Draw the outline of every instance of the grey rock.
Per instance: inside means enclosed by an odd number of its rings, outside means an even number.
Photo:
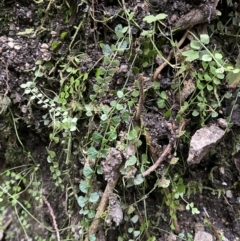
[[[202,231],[199,231],[195,234],[194,241],[213,241],[213,239],[212,235],[206,232]]]
[[[226,132],[225,130],[221,129],[218,125],[214,124],[213,124],[209,126],[206,126],[198,130],[192,137],[190,143],[190,147],[187,161],[189,165],[190,164],[198,164],[209,151],[209,150],[217,144],[222,138]]]

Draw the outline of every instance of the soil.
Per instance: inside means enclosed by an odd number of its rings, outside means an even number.
[[[18,199],[23,203],[25,199],[32,205],[28,208],[30,216],[22,205],[13,206],[10,197],[1,204],[0,240],[58,240],[54,224],[53,215],[60,231],[60,240],[81,240],[82,218],[77,200],[80,193],[79,184],[83,177],[83,169],[86,164],[86,148],[92,134],[100,125],[100,119],[97,115],[89,121],[89,116],[85,112],[77,122],[77,131],[72,137],[70,163],[66,163],[66,145],[51,142],[51,150],[55,152],[62,181],[58,187],[51,171],[52,163],[48,162],[49,135],[53,129],[44,125],[43,117],[49,111],[28,98],[21,85],[34,80],[39,89],[53,99],[60,89],[62,81],[69,81],[68,76],[59,77],[64,71],[64,62],[76,67],[83,73],[89,73],[85,86],[78,90],[83,102],[88,100],[97,83],[94,71],[104,63],[101,62],[103,55],[99,43],[113,44],[115,40],[113,35],[114,29],[118,24],[127,25],[124,9],[130,9],[134,14],[135,25],[131,29],[136,53],[142,49],[140,31],[149,29],[151,24],[141,21],[146,15],[164,13],[169,16],[162,23],[163,34],[170,37],[171,29],[178,28],[173,37],[176,42],[180,40],[188,26],[186,19],[195,11],[197,17],[196,23],[192,22],[191,30],[197,33],[202,25],[209,31],[214,27],[210,44],[225,53],[229,61],[234,65],[239,53],[239,44],[234,42],[233,36],[240,28],[228,22],[230,12],[238,16],[240,11],[239,2],[233,0],[231,7],[223,1],[181,1],[171,0],[146,2],[141,0],[127,1],[73,1],[14,1],[1,1],[0,26],[0,102],[1,107],[0,124],[1,131],[0,135],[1,177],[2,185],[13,177],[6,175],[6,170],[16,168],[18,173],[25,173],[26,179],[20,184],[22,193]],[[169,143],[175,147],[155,171],[146,177],[145,188],[126,184],[124,179],[136,176],[140,168],[140,164],[124,173],[109,198],[109,210],[110,216],[101,222],[98,227],[97,240],[106,240],[117,241],[119,236],[125,237],[121,240],[190,240],[200,228],[211,234],[214,240],[224,240],[235,241],[240,240],[240,195],[239,174],[240,170],[239,145],[240,140],[239,117],[240,110],[236,106],[232,116],[233,126],[220,142],[209,152],[199,164],[188,166],[187,161],[190,138],[201,126],[199,119],[190,115],[186,117],[185,129],[190,135],[177,139],[181,129],[177,119],[177,114],[180,108],[179,97],[171,87],[177,73],[170,66],[164,69],[156,81],[167,94],[172,113],[170,118],[159,108],[151,77],[159,65],[157,61],[143,70],[143,56],[139,54],[136,65],[145,77],[145,89],[144,110],[138,123],[132,125],[144,126],[144,135],[139,136],[138,155],[148,153],[152,163],[156,161]],[[172,235],[169,207],[165,204],[166,192],[161,188],[156,186],[156,180],[163,176],[167,166],[176,156],[180,157],[178,163],[167,168],[170,177],[174,180],[180,175],[185,185],[186,193],[179,201],[177,212],[178,226],[185,239]],[[138,75],[130,70],[133,59],[128,53],[115,57],[121,63],[105,91],[97,97],[97,101],[107,106],[115,99],[114,94],[123,87],[132,92]],[[130,156],[129,152],[137,152],[134,148],[127,150],[112,148],[106,159],[101,158],[101,164],[105,178],[100,172],[90,184],[101,196],[107,184],[119,176],[118,167]],[[155,36],[166,57],[172,48],[160,32]],[[232,109],[232,99],[223,103],[219,111],[221,117],[227,118]],[[119,140],[124,139],[130,125],[122,122],[116,129]],[[231,33],[223,34],[216,26],[227,24]],[[191,201],[200,213],[194,215],[186,207]],[[144,230],[140,236],[134,239],[132,230]],[[30,193],[38,189],[36,196],[44,197],[41,202]],[[224,95],[228,89],[224,83],[219,91]],[[18,215],[23,215],[26,224],[20,223]],[[205,125],[215,122],[215,118],[209,118]],[[216,9],[222,12],[222,17],[216,17]],[[186,99],[193,93],[194,89],[188,94],[182,93]],[[72,106],[77,100],[73,98],[67,106]],[[134,215],[138,216],[138,221],[129,220]],[[75,112],[83,111],[76,105]],[[95,148],[100,148],[102,143],[96,143]],[[200,66],[191,66],[199,71]],[[182,47],[190,42],[188,38]],[[132,107],[132,119],[135,111]],[[34,183],[41,183],[34,188]]]

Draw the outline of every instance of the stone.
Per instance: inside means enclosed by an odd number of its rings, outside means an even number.
[[[213,241],[213,239],[212,235],[204,231],[199,231],[195,234],[194,241]]]
[[[209,151],[209,150],[217,144],[222,138],[226,132],[226,131],[222,129],[216,124],[213,124],[209,126],[206,126],[198,130],[192,137],[190,143],[190,147],[187,161],[189,165],[190,164],[198,164]]]

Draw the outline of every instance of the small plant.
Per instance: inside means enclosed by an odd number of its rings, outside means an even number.
[[[182,55],[186,57],[185,61],[189,63],[195,63],[197,60],[201,66],[198,71],[191,71],[188,66],[190,77],[195,80],[196,89],[189,93],[195,93],[188,101],[184,101],[183,105],[179,112],[180,116],[190,108],[193,116],[200,116],[201,120],[201,124],[204,125],[205,121],[210,117],[214,118],[218,116],[218,109],[221,108],[222,102],[225,97],[220,97],[219,90],[219,86],[223,84],[226,72],[230,71],[232,67],[226,64],[221,53],[217,51],[212,52],[206,47],[209,43],[209,36],[206,34],[202,34],[199,39],[192,33],[191,33],[195,39],[190,41],[190,50],[184,51],[183,50]]]
[[[180,179],[178,174],[176,174],[173,179],[174,180],[165,179],[167,178],[163,177],[159,180],[158,179],[157,185],[162,188],[163,188],[163,192],[165,195],[166,200],[165,202],[166,204],[169,208],[169,212],[171,219],[171,229],[175,230],[179,234],[180,230],[177,219],[177,210],[180,204],[180,203],[179,199],[183,200],[187,205],[186,206],[186,210],[190,210],[192,214],[197,214],[201,213],[197,209],[192,202],[190,203],[185,200],[184,195],[186,195],[186,188],[181,177]]]
[[[21,166],[6,170],[5,172],[0,174],[2,181],[3,181],[0,186],[0,195],[1,213],[3,216],[4,212],[2,209],[6,203],[8,203],[8,207],[12,207],[25,234],[26,238],[28,238],[28,233],[30,230],[31,226],[29,222],[32,219],[39,223],[41,222],[34,217],[31,213],[33,206],[31,205],[35,202],[40,204],[41,198],[41,182],[35,180],[37,171],[39,170],[39,165],[34,168],[31,166],[27,166],[25,167]],[[0,228],[4,228],[2,229],[5,230],[3,220],[0,220]],[[19,213],[19,207],[23,210]],[[27,180],[32,180],[29,184]],[[24,168],[24,171],[20,171],[23,169]],[[6,210],[10,211],[8,208]]]

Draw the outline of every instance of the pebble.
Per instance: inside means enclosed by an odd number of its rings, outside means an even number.
[[[14,48],[14,43],[12,42],[8,42],[9,49],[10,47],[11,49]]]
[[[45,43],[43,43],[40,48],[43,49],[48,49],[50,47]]]
[[[19,45],[15,45],[14,48],[14,49],[19,50],[23,47]]]
[[[121,65],[120,66],[118,72],[120,72],[127,73],[128,71],[128,65],[123,64]]]
[[[228,122],[224,119],[223,118],[219,118],[217,121],[219,126],[223,128],[226,128],[228,126]]]
[[[226,197],[230,199],[233,197],[232,191],[231,190],[227,190],[226,193]]]
[[[52,37],[56,37],[57,36],[57,32],[55,31],[51,31],[51,33]]]
[[[194,241],[213,241],[213,236],[210,234],[204,231],[199,231],[195,234]]]

